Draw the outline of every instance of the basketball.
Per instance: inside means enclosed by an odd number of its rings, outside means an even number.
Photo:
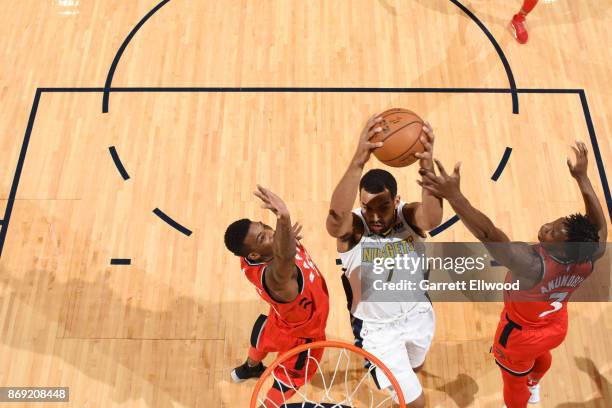
[[[383,119],[380,125],[383,130],[369,140],[374,143],[379,142],[385,142],[383,146],[374,150],[373,152],[377,159],[388,166],[395,167],[403,167],[411,165],[418,160],[414,153],[424,152],[424,145],[419,141],[422,134],[423,120],[416,114],[410,110],[399,108],[395,108],[385,111],[380,115]]]

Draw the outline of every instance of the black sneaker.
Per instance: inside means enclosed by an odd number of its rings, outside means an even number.
[[[250,367],[246,361],[244,364],[233,369],[231,373],[231,377],[234,383],[239,383],[251,378],[258,378],[262,375],[266,368],[261,362],[256,366]]]

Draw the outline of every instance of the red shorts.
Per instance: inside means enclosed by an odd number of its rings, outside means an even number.
[[[318,364],[321,360],[323,353],[323,348],[318,349],[311,349],[295,355],[285,361],[274,370],[274,376],[281,384],[275,382],[274,386],[282,390],[302,387],[306,382],[310,381],[317,370]],[[283,331],[270,319],[264,315],[260,315],[255,324],[251,336],[251,346],[260,352],[267,353],[272,352],[283,353],[289,351],[298,346],[308,343],[325,340],[325,336],[313,339],[301,338],[290,336]]]
[[[524,376],[529,374],[534,367],[535,359],[541,355],[559,346],[565,338],[568,326],[566,320],[562,320],[556,321],[544,327],[538,328],[523,327],[509,319],[508,315],[505,309],[502,313],[500,321],[498,325],[492,350],[497,364],[503,369],[512,374],[518,376]]]

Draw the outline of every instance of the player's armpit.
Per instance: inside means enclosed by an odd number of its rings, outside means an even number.
[[[484,244],[491,256],[500,264],[508,268],[514,277],[531,281],[538,279],[541,275],[543,271],[541,258],[534,248],[528,244],[523,242],[517,242],[495,243],[489,242]]]

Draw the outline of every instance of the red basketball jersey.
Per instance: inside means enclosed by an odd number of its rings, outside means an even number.
[[[564,262],[549,255],[540,244],[534,246],[542,260],[543,272],[542,278],[539,283],[529,290],[514,291],[505,291],[504,296],[505,307],[511,320],[520,325],[531,327],[541,327],[559,319],[567,319],[567,309],[566,305],[572,294],[593,271],[593,263],[589,261],[582,263]],[[511,277],[509,272],[506,276],[506,282],[510,282]]]
[[[299,294],[292,302],[284,303],[274,300],[270,295],[265,285],[264,274],[269,263],[253,263],[245,258],[241,258],[241,264],[242,270],[250,281],[254,284],[259,295],[270,305],[269,322],[275,324],[285,333],[294,337],[317,339],[324,337],[326,324],[329,311],[329,297],[326,283],[322,275],[302,245],[298,244],[296,248],[295,264],[298,268],[298,284]]]

